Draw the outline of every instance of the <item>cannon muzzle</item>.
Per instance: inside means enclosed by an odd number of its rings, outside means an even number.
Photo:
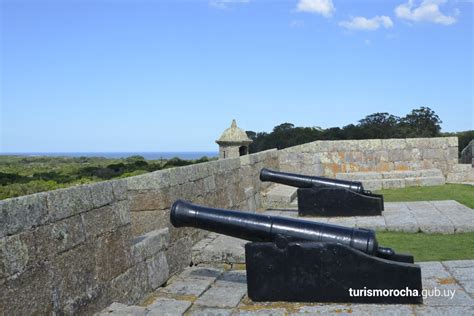
[[[269,169],[263,168],[260,173],[260,180],[274,182],[295,187],[302,188],[306,188],[319,187],[323,186],[348,189],[355,192],[361,193],[365,193],[363,186],[361,182],[336,179],[331,179],[323,177],[312,176],[308,176],[290,173],[274,171]]]
[[[194,227],[226,235],[251,241],[262,241],[273,242],[282,237],[292,242],[306,241],[339,243],[356,249],[371,255],[388,259],[395,254],[391,249],[378,246],[374,230],[358,228],[352,228],[296,219],[258,214],[247,212],[210,208],[189,203],[182,200],[177,200],[171,205],[170,220],[174,227]]]

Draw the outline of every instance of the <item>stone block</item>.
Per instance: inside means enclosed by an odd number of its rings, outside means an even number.
[[[383,148],[382,143],[383,142],[379,139],[368,139],[364,140],[359,140],[358,142],[358,146],[359,148],[362,152],[373,151],[379,150]]]
[[[186,267],[188,267],[192,261],[191,252],[192,247],[195,242],[192,236],[187,236],[176,241],[170,244],[166,251],[166,255],[170,272],[169,271],[170,275],[182,270]]]
[[[52,262],[52,279],[54,283],[55,293],[54,298],[56,306],[63,306],[69,301],[73,300],[78,297],[82,297],[84,293],[86,293],[92,289],[97,285],[96,272],[95,255],[96,249],[94,244],[85,243],[75,248],[69,250],[55,257]]]
[[[458,137],[446,137],[446,141],[449,147],[453,146],[458,147]]]
[[[446,158],[448,159],[452,159],[452,160],[456,159],[457,161],[459,153],[458,152],[458,148],[456,147],[449,147],[448,151],[447,149],[447,154]]]
[[[367,190],[375,191],[376,190],[381,190],[382,188],[382,180],[364,180],[363,183],[364,188]]]
[[[405,180],[403,179],[384,179],[382,182],[382,188],[385,189],[401,188],[405,187]]]
[[[332,217],[328,219],[328,223],[331,224],[349,227],[356,227],[356,218],[353,216],[349,217]],[[319,218],[316,220],[319,221]]]
[[[429,149],[424,149],[422,152],[423,159],[436,159],[443,160],[445,157],[445,151],[441,149],[431,148],[427,148]]]
[[[47,198],[49,217],[50,221],[55,221],[92,210],[94,206],[90,189],[90,187],[85,185],[81,185],[65,189],[61,189],[48,192]]]
[[[107,316],[111,315],[118,316],[131,316],[129,315],[138,316],[143,316],[147,315],[148,311],[145,307],[135,306],[128,306],[124,304],[118,303],[114,302],[116,303],[113,303],[108,307],[95,315],[98,316]]]
[[[44,224],[47,220],[48,213],[46,195],[49,193],[39,193],[16,198],[8,199],[0,201],[0,238],[5,236],[14,234],[30,228]]]
[[[232,308],[237,306],[245,294],[247,289],[243,288],[237,288],[229,290],[230,289],[215,286],[206,291],[203,295],[196,300],[194,304],[197,306],[202,306],[224,308]]]
[[[90,184],[89,187],[91,194],[93,206],[94,208],[98,208],[112,203],[114,201],[114,197],[112,183],[109,181],[105,181],[107,182],[102,182]]]
[[[384,217],[382,216],[357,216],[356,219],[356,227],[370,229],[380,231],[384,231],[387,229]]]
[[[184,300],[180,300],[165,298],[159,298],[153,302],[150,306],[147,306],[148,314],[146,315],[153,316],[166,316],[183,315],[187,309],[191,306],[192,302]]]
[[[457,316],[474,315],[474,306],[454,306],[450,305],[442,306],[429,306],[426,305],[422,306],[415,306],[414,309],[416,315],[421,316],[443,316],[448,315],[453,316]]]
[[[146,262],[141,262],[132,267],[122,274],[115,278],[110,282],[111,288],[112,301],[127,304],[132,304],[136,303],[145,297],[145,295],[152,291],[148,279],[148,268]]]
[[[430,137],[432,138],[427,138],[428,144],[429,142],[429,147],[434,148],[447,148],[447,138],[445,137]]]
[[[144,261],[148,258],[150,258],[168,247],[170,237],[168,228],[165,228],[157,230],[151,231],[141,236],[134,238],[131,250],[132,254],[132,263],[135,264],[141,261]]]
[[[401,209],[398,211],[390,211],[386,206],[386,210],[382,213],[385,220],[386,226],[388,231],[403,232],[409,232],[413,233],[419,231],[419,226],[415,218],[412,213],[407,210]]]
[[[164,252],[159,252],[146,261],[148,277],[148,281],[151,288],[153,290],[157,289],[160,286],[169,278],[169,268],[166,257]]]
[[[92,239],[98,236],[114,230],[120,226],[113,207],[109,205],[96,209],[92,210],[88,212],[81,214],[87,238]]]
[[[36,241],[36,248],[38,252],[43,254],[49,258],[51,258],[58,254],[66,251],[82,243],[86,240],[86,236],[82,220],[80,214],[72,217],[61,220],[51,224],[39,227],[34,233]]]
[[[7,280],[2,285],[0,282],[0,307],[2,307],[1,314],[10,315],[49,315],[53,314],[53,291],[52,280],[50,272],[50,267],[48,263],[44,263],[31,269],[26,271],[15,278],[11,278]]]
[[[126,181],[128,190],[156,190],[170,186],[170,182],[171,178],[170,174],[172,169],[167,169],[165,170],[161,170],[141,175],[126,178],[124,181]]]
[[[0,239],[0,276],[3,278],[9,277],[16,274],[20,274],[37,264],[41,257],[41,254],[37,252],[35,245],[35,238],[32,231],[28,231],[23,233],[5,237]]]
[[[411,177],[416,177],[420,173],[416,171],[392,171],[390,172],[384,172],[382,173],[382,177],[385,179],[403,179]]]
[[[160,190],[136,191],[130,191],[130,208],[132,211],[153,210],[160,210],[169,208],[171,204],[169,188],[158,189]]]
[[[110,181],[112,187],[114,198],[114,199],[119,201],[128,199],[127,198],[127,184],[126,179],[120,179],[118,180],[114,180]]]
[[[399,161],[403,161],[405,156],[404,155],[404,146],[403,149],[392,149],[387,151],[387,153],[388,159],[384,161],[390,161],[394,162]]]
[[[439,176],[437,177],[424,177],[420,178],[422,187],[423,186],[430,186],[443,185],[445,184],[445,180],[444,176]]]
[[[404,149],[408,146],[407,145],[406,139],[382,139],[381,142],[381,147],[385,149],[385,150]]]
[[[411,169],[411,163],[407,161],[395,161],[394,164],[394,170],[397,171],[407,171]]]
[[[56,314],[69,315],[91,315],[102,308],[108,305],[112,301],[111,296],[109,284],[100,284],[94,287],[87,292],[73,299],[68,301],[65,305],[58,307],[55,311]]]
[[[421,178],[417,177],[408,177],[410,178],[405,178],[405,186],[407,187],[416,186],[420,186],[422,185]]]
[[[170,210],[160,210],[158,211],[149,211],[131,212],[131,216],[132,234],[135,237],[143,235],[151,231],[168,227],[169,223]]]
[[[408,138],[406,139],[407,147],[409,148],[420,149],[429,148],[430,146],[429,139],[425,138]]]
[[[109,281],[127,270],[131,263],[131,231],[129,226],[125,226],[117,230],[107,234],[99,238],[96,243],[95,260],[96,270],[97,276],[100,281]]]
[[[271,188],[262,194],[262,201],[267,208],[274,207],[282,207],[291,203],[296,197],[297,192],[297,188],[280,184],[274,184]]]
[[[437,210],[434,205],[428,202],[423,203],[421,202],[409,202],[411,203],[406,203],[417,222],[420,228],[420,231],[427,233],[454,233],[454,226],[447,216],[444,215]]]
[[[419,176],[424,177],[436,177],[443,176],[443,173],[438,169],[424,169],[419,171],[421,175]]]
[[[192,260],[194,264],[205,263],[210,263],[215,262],[232,264],[237,263],[245,263],[245,252],[244,246],[248,241],[223,235],[219,235],[216,239],[209,243],[201,252],[193,254]]]
[[[112,207],[117,221],[117,225],[121,226],[123,225],[127,225],[131,223],[131,217],[130,204],[129,200],[121,200],[123,201],[118,201],[113,204]]]
[[[392,171],[394,168],[394,163],[392,162],[378,162],[375,167],[375,171],[381,172]]]
[[[220,316],[241,315],[237,313],[233,313],[233,310],[230,308],[220,308],[202,307],[198,307],[196,306],[187,311],[186,315],[193,316]],[[268,314],[266,315],[270,315],[272,314]],[[256,312],[251,312],[254,313]]]

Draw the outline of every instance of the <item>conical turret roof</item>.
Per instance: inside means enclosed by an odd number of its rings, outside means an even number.
[[[248,144],[252,142],[252,140],[248,138],[248,137],[244,130],[240,129],[237,125],[235,118],[232,122],[231,127],[226,129],[221,136],[216,142],[219,144],[224,143],[235,143]]]

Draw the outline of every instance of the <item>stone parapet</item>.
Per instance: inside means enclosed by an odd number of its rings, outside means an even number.
[[[457,137],[440,137],[434,138],[388,139],[349,140],[331,141],[317,141],[284,149],[279,151],[280,159],[280,170],[319,176],[335,177],[336,173],[364,172],[378,172],[401,171],[429,169],[435,168],[440,169],[445,177],[451,171],[452,167],[458,163],[458,142]]]

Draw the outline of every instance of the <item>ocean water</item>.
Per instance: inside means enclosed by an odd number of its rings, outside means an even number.
[[[36,156],[61,157],[93,157],[116,158],[125,158],[136,155],[139,155],[143,157],[148,160],[157,159],[169,159],[175,157],[182,159],[188,160],[193,159],[198,159],[204,156],[210,157],[218,157],[218,152],[56,152],[52,153],[42,152],[34,152],[30,153],[0,153],[0,155],[16,155],[33,157]]]

